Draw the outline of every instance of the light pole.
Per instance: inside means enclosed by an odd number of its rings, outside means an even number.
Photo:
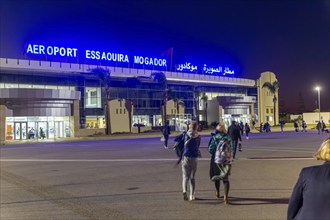
[[[320,105],[320,88],[318,85],[315,89],[317,90],[318,94],[318,101],[319,115],[319,122],[321,122],[321,118],[320,113],[321,112]]]

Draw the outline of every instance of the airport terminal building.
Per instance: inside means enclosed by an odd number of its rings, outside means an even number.
[[[262,88],[263,83],[277,81],[275,74],[271,72],[265,72],[261,74],[259,79],[244,79],[235,77],[235,71],[231,68],[224,66],[211,67],[205,64],[201,67],[188,62],[173,65],[172,70],[168,70],[169,63],[168,59],[136,56],[91,50],[83,50],[83,56],[87,59],[96,61],[104,59],[103,65],[74,62],[69,59],[78,57],[80,48],[49,47],[51,46],[29,44],[25,49],[27,53],[37,56],[27,59],[18,59],[0,58],[0,141],[35,139],[45,139],[86,136],[105,132],[105,103],[109,103],[110,133],[137,132],[137,125],[141,125],[141,131],[156,129],[163,125],[164,111],[172,128],[176,130],[184,130],[193,118],[197,117],[208,124],[215,122],[224,121],[227,125],[233,120],[250,123],[254,120],[257,124],[263,122],[274,123],[274,111],[273,96],[266,88]],[[167,85],[166,109],[164,109],[164,88],[150,76],[156,73],[161,73],[166,77]],[[109,73],[111,79],[107,99],[104,84],[94,70],[101,70]],[[55,56],[66,57],[66,61],[46,61],[42,58],[37,58],[46,54],[48,57]],[[278,103],[275,116],[278,123]],[[196,111],[195,102],[198,106]]]

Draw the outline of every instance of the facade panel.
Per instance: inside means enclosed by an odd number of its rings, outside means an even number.
[[[111,130],[115,132],[135,132],[134,125],[139,124],[145,126],[144,130],[162,126],[164,114],[164,89],[155,81],[150,76],[157,71],[131,68],[52,62],[28,60],[19,60],[0,58],[1,65],[0,84],[1,140],[24,139],[32,138],[27,134],[33,126],[35,133],[34,138],[56,138],[87,135],[94,132],[103,133],[106,125],[104,108],[106,101],[105,89],[97,76],[92,74],[93,69],[99,68],[109,71],[111,75],[110,96],[110,111]],[[262,78],[257,85],[256,80],[219,76],[173,72],[165,72],[168,86],[167,107],[167,118],[173,127],[180,130],[186,128],[188,122],[197,117],[209,124],[215,122],[224,121],[229,124],[231,120],[247,122],[272,116],[272,107],[271,96],[259,91],[260,83],[266,80]],[[35,117],[18,122],[19,117]],[[62,117],[63,121],[48,117]],[[134,84],[128,79],[133,79],[139,82]],[[196,102],[199,110],[193,110]],[[40,117],[47,117],[41,122]],[[118,107],[119,103],[126,106]],[[266,113],[266,108],[271,109]],[[18,132],[16,138],[14,132]],[[278,107],[275,113],[278,114]],[[41,137],[40,133],[45,133]]]

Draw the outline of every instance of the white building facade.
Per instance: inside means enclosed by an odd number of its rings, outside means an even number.
[[[109,71],[111,75],[109,110],[112,133],[131,132],[137,132],[137,126],[140,125],[142,130],[155,129],[162,125],[163,103],[163,91],[150,77],[156,70],[59,62],[17,59],[0,58],[0,140],[4,141],[34,139],[76,137],[100,133],[104,133],[105,123],[104,105],[106,101],[102,84],[97,76],[93,75],[91,70],[99,68]],[[213,122],[224,121],[228,123],[232,120],[248,122],[255,120],[272,122],[272,96],[268,96],[265,90],[259,87],[263,82],[276,80],[275,74],[269,72],[261,74],[260,79],[256,80],[214,75],[194,74],[182,72],[161,71],[166,77],[170,94],[167,101],[167,117],[174,129],[179,130],[185,129],[187,124],[196,116],[202,121],[207,121],[207,125]],[[201,91],[197,97],[198,107],[198,113],[194,112],[194,98],[193,91],[198,87]],[[126,85],[129,78],[139,79],[139,85]],[[275,114],[278,119],[278,106]]]

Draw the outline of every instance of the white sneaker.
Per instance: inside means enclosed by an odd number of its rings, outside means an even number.
[[[195,196],[194,195],[190,195],[190,199],[188,200],[193,201],[195,200]]]
[[[168,147],[164,145],[164,148],[167,149],[168,149]]]

